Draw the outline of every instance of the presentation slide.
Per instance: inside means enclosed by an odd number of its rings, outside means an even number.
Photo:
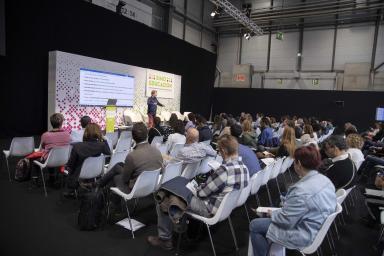
[[[380,107],[376,109],[376,121],[384,121],[384,108],[380,108]]]
[[[106,106],[108,99],[117,99],[116,105],[126,107],[132,107],[134,102],[134,77],[127,75],[123,74],[119,74],[102,71],[80,68],[80,105]]]

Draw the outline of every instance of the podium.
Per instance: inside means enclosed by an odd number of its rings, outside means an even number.
[[[106,118],[105,122],[106,126],[106,133],[113,133],[115,128],[115,124],[116,114],[117,106],[116,108],[117,99],[108,99],[106,107],[105,106],[106,112]]]

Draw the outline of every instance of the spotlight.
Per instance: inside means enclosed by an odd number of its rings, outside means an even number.
[[[245,39],[248,40],[249,40],[251,36],[250,33],[245,33],[244,36]]]
[[[298,57],[301,57],[301,53],[299,51],[297,54]]]
[[[222,11],[222,7],[221,9],[218,5],[216,8],[216,9],[211,12],[210,16],[213,18],[218,17],[216,16],[220,15],[221,11]]]

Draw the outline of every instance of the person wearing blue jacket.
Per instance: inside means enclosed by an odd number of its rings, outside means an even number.
[[[315,170],[319,165],[321,161],[320,152],[313,146],[306,146],[296,149],[294,156],[294,167],[296,172],[301,178],[298,182],[290,187],[287,192],[286,196],[282,198],[282,208],[273,211],[269,211],[270,218],[262,218],[254,219],[250,224],[250,235],[254,253],[254,256],[265,256],[268,252],[270,241],[277,243],[289,249],[296,249],[300,250],[308,246],[312,243],[321,227],[328,216],[335,212],[337,203],[334,184],[326,177]]]
[[[157,111],[157,105],[158,105],[162,107],[165,106],[159,102],[157,98],[157,92],[156,90],[152,90],[151,93],[151,98],[150,96],[147,100],[147,104],[148,108],[147,110],[148,118],[148,128],[154,127],[153,126],[153,121]]]

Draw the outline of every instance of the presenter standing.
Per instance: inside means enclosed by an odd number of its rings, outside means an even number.
[[[153,126],[153,121],[157,111],[157,105],[163,107],[164,105],[160,103],[157,99],[157,92],[156,90],[152,90],[151,93],[151,97],[149,97],[147,101],[148,109],[147,113],[148,115],[148,128],[152,128]]]

